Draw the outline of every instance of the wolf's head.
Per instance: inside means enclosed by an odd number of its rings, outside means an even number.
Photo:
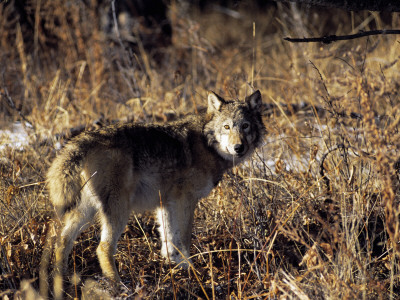
[[[260,143],[263,133],[265,129],[262,121],[260,112],[262,101],[260,92],[258,90],[246,98],[244,102],[237,100],[227,101],[213,92],[209,92],[208,97],[208,107],[207,112],[210,117],[209,121],[205,126],[204,130],[208,140],[209,145],[213,147],[223,159],[235,162],[239,162],[251,155],[255,149]]]

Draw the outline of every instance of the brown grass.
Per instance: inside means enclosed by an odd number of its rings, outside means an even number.
[[[281,5],[264,9],[239,6],[240,20],[215,11],[202,12],[194,8],[172,5],[170,15],[174,33],[171,45],[147,48],[145,41],[124,49],[114,36],[107,36],[100,28],[96,0],[80,5],[59,1],[30,1],[31,23],[19,23],[7,1],[0,2],[0,93],[9,95],[16,106],[12,109],[3,96],[0,103],[1,125],[5,129],[24,116],[35,128],[28,129],[31,143],[22,150],[10,147],[1,151],[0,170],[0,296],[34,297],[29,285],[38,289],[38,267],[51,211],[43,177],[55,154],[56,134],[81,125],[91,128],[96,119],[106,124],[114,120],[157,121],[196,111],[205,104],[206,91],[211,89],[228,97],[244,97],[253,87],[261,90],[265,105],[265,122],[268,132],[263,146],[249,163],[234,169],[210,195],[199,203],[192,238],[193,269],[188,272],[172,269],[161,260],[155,221],[150,215],[135,215],[120,239],[117,256],[118,267],[125,286],[113,292],[101,274],[95,255],[99,230],[94,225],[80,237],[73,251],[71,266],[88,292],[91,288],[108,297],[156,299],[227,299],[395,299],[400,297],[399,266],[399,183],[393,164],[398,159],[399,131],[399,38],[395,36],[379,36],[329,44],[291,44],[281,39],[286,36],[317,36],[327,34],[348,34],[362,30],[400,28],[400,15],[383,16],[375,13],[320,12]],[[68,287],[70,296],[81,295],[82,284]]]

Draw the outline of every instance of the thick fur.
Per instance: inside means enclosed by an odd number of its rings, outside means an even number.
[[[187,268],[188,262],[193,216],[198,200],[208,195],[212,188],[217,185],[227,170],[252,155],[254,150],[260,143],[264,129],[260,113],[261,93],[257,91],[242,101],[237,100],[227,101],[211,91],[208,96],[208,111],[199,115],[190,115],[180,120],[163,125],[151,124],[120,124],[81,134],[69,142],[56,158],[50,168],[47,176],[50,199],[56,210],[60,226],[55,247],[55,265],[54,286],[55,298],[61,298],[63,293],[62,278],[69,254],[78,235],[96,219],[101,227],[101,240],[96,252],[104,275],[114,280],[119,280],[114,258],[117,242],[127,223],[131,212],[155,211],[157,215],[162,243],[161,253],[165,257],[177,263],[182,262]],[[41,291],[45,289],[47,277],[43,275]],[[48,267],[44,263],[41,273]],[[48,261],[48,250],[45,255]]]

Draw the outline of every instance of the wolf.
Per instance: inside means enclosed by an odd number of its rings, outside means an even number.
[[[250,157],[256,148],[260,145],[265,129],[261,115],[262,99],[258,90],[243,100],[226,100],[212,91],[208,93],[208,107],[204,112],[190,115],[166,124],[141,124],[129,123],[113,125],[93,131],[84,132],[65,145],[48,170],[47,179],[50,200],[54,207],[58,224],[58,232],[55,239],[54,296],[57,300],[63,297],[63,273],[66,268],[68,256],[78,235],[95,220],[99,223],[101,231],[100,240],[96,253],[104,276],[117,282],[120,280],[114,258],[118,240],[128,222],[131,212],[155,211],[159,226],[162,256],[185,267],[189,267],[190,245],[194,210],[199,200],[207,195],[219,182],[226,171]],[[46,297],[47,278],[46,273],[49,261],[49,252],[44,250],[40,272],[41,278],[41,293]]]

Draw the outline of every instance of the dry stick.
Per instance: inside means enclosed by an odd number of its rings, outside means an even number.
[[[253,42],[252,57],[252,61],[251,78],[251,87],[254,87],[254,72],[256,56],[254,55],[256,54],[255,51],[256,44],[255,35],[256,31],[255,22],[253,22]]]
[[[337,146],[330,150],[322,156],[320,166],[320,175],[322,179],[323,179],[327,189],[327,190],[329,194],[331,190],[330,185],[330,181],[329,177],[325,174],[325,170],[324,163],[330,153],[331,153],[338,150],[347,150],[352,149],[354,154],[357,156],[360,156],[368,158],[376,161],[376,157],[373,156],[373,154],[363,151],[359,153],[354,152],[357,150],[356,148],[349,145],[350,146],[346,146],[343,144],[338,144]]]
[[[15,281],[14,276],[5,276],[8,274],[12,274],[10,264],[7,258],[6,251],[3,245],[1,243],[0,246],[0,252],[2,257],[4,258],[3,263],[0,263],[0,267],[3,275],[3,281],[7,281],[9,287],[10,285],[11,287],[11,288],[15,290],[17,285],[16,285]]]
[[[211,282],[212,294],[212,299],[215,299],[215,290],[214,285],[213,270],[212,255],[210,251],[209,244],[207,247],[207,251],[209,255],[210,271]]]
[[[137,217],[135,213],[134,216],[134,217],[142,233],[145,238],[147,244],[151,253],[153,253],[153,250],[150,243],[148,238],[146,234]]]
[[[44,299],[48,299],[49,284],[48,281],[48,270],[50,262],[51,256],[53,253],[56,238],[55,234],[55,229],[56,223],[53,221],[50,225],[46,221],[44,233],[46,237],[44,245],[40,262],[39,275],[39,286],[40,294]],[[49,227],[52,226],[52,228]]]
[[[329,154],[337,150],[341,149],[345,149],[345,145],[341,144],[330,150],[326,153],[324,154],[321,160],[320,167],[320,175],[322,179],[323,179],[327,189],[328,194],[330,194],[331,189],[330,184],[330,179],[325,174],[325,172],[324,163]]]
[[[35,130],[35,126],[28,120],[22,112],[21,109],[17,108],[14,102],[10,96],[7,89],[5,87],[4,89],[5,93],[1,92],[0,93],[0,94],[6,101],[9,107],[14,110],[18,112],[19,116]]]
[[[331,106],[331,102],[330,99],[331,97],[328,90],[322,75],[321,73],[315,64],[310,60],[309,61],[309,62],[312,66],[318,73],[321,81],[328,97],[328,102]]]
[[[396,30],[392,29],[393,30],[381,30],[361,31],[357,34],[345,35],[332,35],[315,38],[295,38],[285,37],[284,40],[287,41],[294,43],[321,42],[327,44],[341,40],[349,40],[374,35],[398,34],[400,34],[400,30]]]
[[[79,299],[78,296],[77,279],[76,268],[76,259],[75,261],[76,253],[74,248],[73,253],[73,261],[74,277],[74,286],[75,296],[74,300],[77,299]]]
[[[133,69],[135,69],[132,58],[131,57],[131,52],[124,46],[120,33],[117,19],[115,3],[115,0],[111,0],[111,5],[113,20],[114,24],[114,28],[117,35],[118,41],[122,49],[125,51],[127,60],[128,60],[129,66]],[[136,80],[133,80],[134,86],[135,84],[136,92],[138,93],[138,97],[140,100],[141,102],[141,94],[138,86],[137,85]]]

